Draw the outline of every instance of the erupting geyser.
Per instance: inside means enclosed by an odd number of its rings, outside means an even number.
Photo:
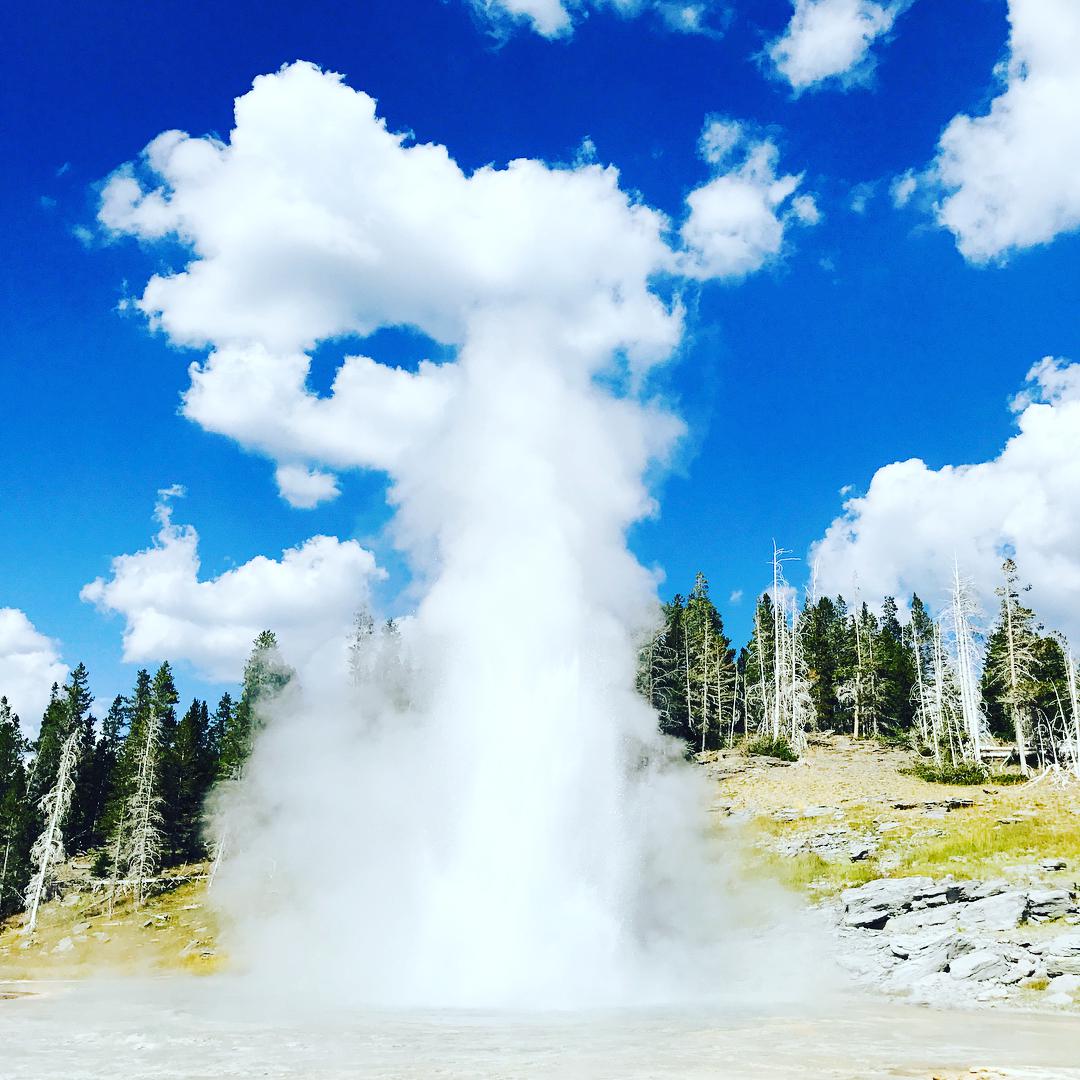
[[[658,735],[654,715],[633,691],[636,635],[655,617],[655,582],[626,549],[626,529],[651,511],[644,475],[670,452],[682,424],[646,394],[649,368],[669,357],[681,336],[681,310],[671,288],[687,255],[668,246],[666,219],[620,190],[616,170],[591,164],[560,168],[525,159],[464,174],[441,146],[408,143],[376,117],[374,100],[310,65],[297,63],[262,79],[238,103],[229,143],[167,131],[148,146],[141,163],[116,172],[105,188],[100,219],[109,229],[152,238],[173,234],[192,250],[184,271],[152,278],[137,306],[176,343],[210,349],[183,401],[187,416],[276,459],[282,493],[296,501],[337,492],[325,469],[371,468],[388,474],[395,540],[408,554],[424,595],[403,634],[409,667],[406,698],[372,681],[351,697],[340,663],[334,693],[311,697],[327,678],[307,679],[266,726],[230,815],[231,856],[214,889],[230,915],[229,950],[247,966],[381,1002],[489,1004],[623,1000],[630,985],[658,995],[679,943],[694,947],[692,898],[707,867],[696,845],[701,792]],[[406,371],[360,355],[344,359],[329,395],[318,397],[306,385],[310,351],[321,341],[405,325],[457,350],[453,361]]]

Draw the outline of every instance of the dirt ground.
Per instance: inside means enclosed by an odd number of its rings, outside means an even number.
[[[216,923],[212,909],[206,904],[204,866],[183,867],[189,878],[170,891],[152,897],[136,910],[130,898],[113,903],[111,913],[108,896],[102,892],[69,892],[63,899],[44,904],[33,940],[23,934],[23,916],[12,917],[0,930],[0,992],[13,992],[22,981],[77,979],[89,975],[149,975],[165,972],[209,973],[220,965],[215,943]]]

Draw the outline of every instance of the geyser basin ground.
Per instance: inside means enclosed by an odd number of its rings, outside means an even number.
[[[5,1080],[92,1080],[125,1076],[148,1080],[247,1077],[317,1080],[396,1078],[611,1078],[654,1077],[801,1080],[863,1080],[971,1076],[970,1069],[985,1068],[978,1076],[1072,1080],[1080,1077],[1076,1018],[1033,1014],[935,1011],[843,997],[824,1000],[812,1011],[745,1011],[733,1005],[714,1009],[547,1013],[399,1012],[311,1013],[285,997],[263,1008],[234,993],[229,978],[138,980],[48,986],[41,995],[0,1001],[0,1076]]]

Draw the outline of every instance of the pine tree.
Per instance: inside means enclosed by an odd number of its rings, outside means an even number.
[[[108,874],[115,879],[120,875],[121,844],[125,833],[127,811],[138,773],[137,759],[145,726],[149,721],[152,705],[152,687],[151,678],[147,669],[140,669],[137,674],[135,687],[129,697],[114,701],[110,714],[118,724],[122,736],[109,783],[109,792],[103,817],[103,830],[108,840],[94,869],[100,875]]]
[[[207,734],[207,749],[212,778],[218,776],[219,762],[226,731],[232,722],[234,709],[234,703],[230,694],[226,691],[220,699],[213,714],[210,719]]]
[[[101,731],[93,750],[93,766],[91,774],[92,796],[95,812],[90,834],[91,846],[98,847],[105,843],[115,827],[115,804],[112,799],[119,758],[126,734],[128,721],[128,711],[125,699],[118,694],[113,700],[102,722]]]
[[[67,715],[67,730],[78,734],[78,762],[74,778],[74,790],[65,830],[68,848],[72,852],[85,851],[94,844],[96,820],[101,809],[96,800],[95,765],[96,722],[90,711],[94,699],[89,687],[89,674],[84,664],[80,662],[70,675],[68,684],[63,688],[63,699]]]
[[[176,708],[179,699],[171,667],[166,660],[160,665],[151,683],[151,711],[157,723],[157,744],[155,749],[157,765],[156,794],[161,798],[163,858],[169,863],[178,856],[180,847],[180,787],[182,780],[182,768],[176,757],[177,720]]]
[[[30,839],[28,832],[30,821],[26,799],[27,777],[23,759],[28,747],[21,733],[19,718],[11,709],[6,696],[0,699],[0,920],[18,910],[22,904],[21,889],[29,876]]]
[[[685,700],[675,693],[678,686],[678,655],[670,643],[672,635],[672,622],[675,617],[681,619],[681,599],[680,597],[677,615],[672,604],[663,605],[663,622],[643,642],[639,651],[636,688],[658,715],[660,731],[674,735],[674,719],[673,706],[677,700]]]
[[[774,660],[774,648],[776,615],[771,597],[767,592],[759,597],[756,607],[752,635],[746,650],[743,678],[747,733],[750,729],[763,730],[769,722],[773,712]]]
[[[848,656],[844,669],[844,680],[837,693],[851,718],[851,731],[855,738],[878,734],[881,720],[881,690],[876,650],[879,646],[880,630],[879,622],[864,601],[856,612],[848,616],[850,646],[847,650]]]
[[[841,647],[845,629],[846,611],[841,598],[835,601],[828,597],[822,597],[813,603],[807,602],[800,620],[803,632],[803,645],[811,694],[819,727],[831,730],[839,730],[843,721],[842,711],[838,695],[842,676],[843,651]]]
[[[216,767],[216,782],[223,786],[239,782],[252,751],[256,735],[266,721],[267,711],[289,682],[293,673],[279,656],[276,637],[271,631],[262,631],[255,640],[251,654],[245,667],[240,701],[230,710],[225,710],[221,718],[223,724]],[[227,815],[217,822],[212,853],[212,864],[209,884],[211,888],[230,841],[230,823]],[[396,629],[389,622],[384,636],[396,638]]]
[[[916,678],[913,649],[899,621],[897,604],[892,596],[885,598],[874,654],[875,672],[882,729],[892,736],[910,735],[915,723],[914,694]]]
[[[201,841],[202,807],[212,776],[212,766],[208,741],[210,721],[206,703],[195,698],[178,724],[170,762],[176,773],[176,790],[174,838],[174,853],[181,861],[190,861],[203,857],[206,853]]]
[[[32,806],[36,807],[45,794],[53,788],[60,759],[62,747],[68,736],[68,712],[58,684],[54,683],[51,689],[50,699],[42,718],[38,736],[33,745],[33,755],[28,782],[28,797]]]
[[[729,641],[724,632],[722,618],[710,598],[708,583],[704,575],[699,571],[684,610],[683,658],[685,675],[688,732],[698,750],[703,751],[711,744],[718,745],[723,730],[721,717],[726,716],[732,693],[735,675],[734,654]]]
[[[241,698],[223,732],[217,774],[219,779],[234,780],[239,778],[250,755],[256,733],[265,721],[265,711],[290,680],[292,673],[279,656],[276,636],[270,631],[262,631],[255,640],[250,658],[245,666]]]

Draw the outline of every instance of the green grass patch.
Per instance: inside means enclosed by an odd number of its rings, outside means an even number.
[[[798,755],[787,739],[782,736],[776,737],[761,735],[747,742],[744,746],[745,752],[750,755],[771,757],[780,760],[793,762],[798,760]]]
[[[910,766],[899,770],[902,774],[916,777],[926,782],[953,785],[982,785],[990,782],[991,772],[985,765],[970,762],[944,763],[939,764],[928,761],[917,761]]]

